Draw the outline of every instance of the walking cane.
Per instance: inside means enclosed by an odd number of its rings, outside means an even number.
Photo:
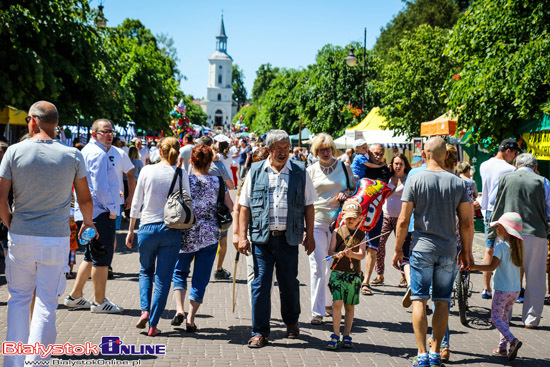
[[[235,310],[236,300],[235,296],[236,290],[236,286],[237,268],[238,264],[240,255],[240,252],[236,251],[234,270],[233,276],[233,280],[232,299],[232,310],[233,314]]]

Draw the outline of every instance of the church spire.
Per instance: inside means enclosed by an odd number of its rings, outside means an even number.
[[[216,36],[217,41],[216,44],[216,50],[225,53],[227,52],[227,38],[228,38],[225,32],[225,30],[223,18],[223,14],[222,13],[220,28],[218,36]]]

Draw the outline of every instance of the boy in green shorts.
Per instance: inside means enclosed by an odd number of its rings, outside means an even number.
[[[335,350],[342,344],[344,348],[352,348],[353,346],[350,334],[354,316],[354,306],[359,303],[361,280],[361,260],[366,256],[365,233],[358,229],[362,214],[360,204],[356,201],[349,200],[344,203],[342,211],[343,224],[333,232],[328,254],[334,255],[334,263],[329,282],[329,288],[333,297],[333,333],[327,343],[327,348]],[[340,342],[340,326],[342,314],[342,305],[344,305],[345,312],[344,329],[342,342]]]

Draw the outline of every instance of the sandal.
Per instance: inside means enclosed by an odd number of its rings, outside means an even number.
[[[186,324],[186,331],[189,332],[193,333],[197,331],[198,329],[195,323],[191,324]]]
[[[325,311],[325,316],[323,317],[332,317],[333,312],[332,307],[326,307],[325,309],[326,313]]]
[[[67,280],[75,279],[76,277],[76,273],[74,272],[67,272],[65,275]]]
[[[352,337],[348,335],[344,335],[346,336],[343,336],[343,340],[342,344],[343,348],[353,348],[353,346]]]
[[[336,350],[341,344],[340,337],[337,335],[333,333],[330,337],[330,339],[331,340],[327,341],[326,348],[332,350]]]
[[[398,287],[406,287],[408,286],[407,281],[405,277],[402,277],[399,283],[398,282]]]
[[[172,321],[171,320],[171,325],[174,326],[179,326],[183,323],[186,318],[185,314],[182,315],[182,314],[177,313],[174,317]]]
[[[373,295],[373,293],[370,287],[366,284],[362,284],[361,287],[361,294],[366,295]]]
[[[318,315],[312,317],[311,322],[312,325],[321,325],[323,322],[323,317]]]
[[[508,350],[504,349],[495,348],[492,352],[494,355],[507,356],[507,351]]]
[[[384,283],[384,276],[382,275],[378,275],[375,279],[370,282],[371,285],[383,285]]]
[[[508,355],[507,353],[508,361],[512,361],[515,360],[516,357],[519,349],[522,345],[522,342],[520,341],[516,338],[510,345]]]
[[[260,334],[255,334],[248,342],[248,347],[251,348],[261,348],[268,344],[268,339]]]

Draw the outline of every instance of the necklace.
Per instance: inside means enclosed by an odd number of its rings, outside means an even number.
[[[336,167],[338,160],[334,159],[334,162],[328,166],[325,166],[320,163],[322,162],[319,162],[319,166],[320,166],[322,172],[326,175],[328,175],[332,173]]]

